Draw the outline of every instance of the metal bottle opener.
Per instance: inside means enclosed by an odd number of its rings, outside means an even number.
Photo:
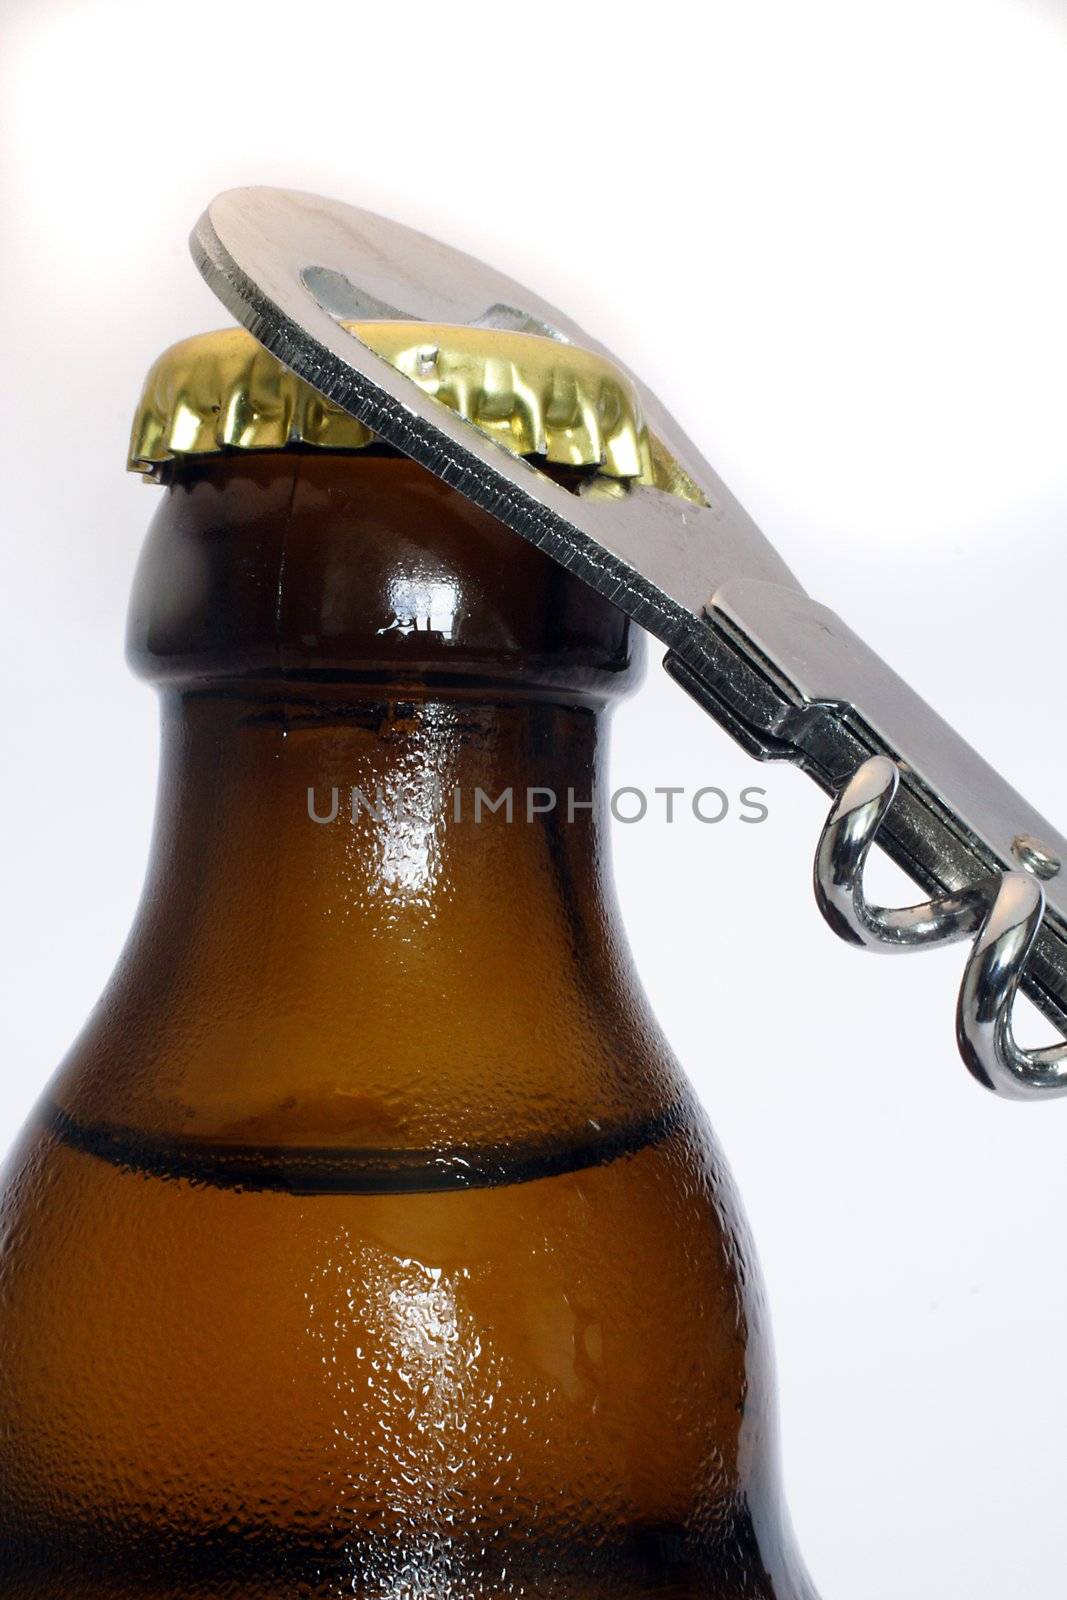
[[[973,936],[957,1008],[957,1038],[966,1066],[985,1087],[1015,1099],[1067,1094],[1067,1043],[1026,1051],[1015,1042],[1010,1013],[1019,984],[1049,1020],[1067,1034],[1067,842],[838,617],[806,594],[773,548],[653,393],[607,349],[540,297],[470,256],[375,214],[300,192],[257,187],[226,192],[211,203],[190,239],[199,270],[230,311],[282,362],[343,409],[575,573],[667,645],[667,671],[757,759],[794,761],[836,798],[815,855],[815,892],[822,914],[841,938],[868,949],[903,951]],[[631,378],[652,434],[700,490],[704,505],[647,485],[607,498],[574,494],[434,399],[342,327],[341,322],[382,319],[458,323],[547,335],[604,355]],[[868,905],[861,878],[874,838],[931,898],[901,910]]]

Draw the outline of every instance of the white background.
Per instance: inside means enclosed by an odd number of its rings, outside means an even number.
[[[1067,823],[1062,710],[1067,501],[1067,7],[1062,0],[744,0],[655,4],[214,5],[0,0],[0,413],[2,564],[4,978],[0,1145],[13,1134],[104,982],[133,910],[146,851],[154,784],[154,704],[122,665],[123,608],[152,494],[122,472],[130,412],[147,364],[170,341],[226,321],[186,253],[187,231],[214,191],[256,181],[309,188],[380,210],[473,251],[539,288],[626,357],[664,397],[812,591],[849,620],[1048,815]],[[801,1544],[824,1600],[1061,1600],[1065,1585],[1067,1104],[1003,1105],[973,1086],[956,1057],[951,1028],[960,949],[886,962],[845,949],[820,923],[809,890],[809,863],[826,802],[792,771],[754,766],[657,671],[617,719],[616,782],[767,786],[771,816],[765,827],[650,824],[616,829],[620,886],[638,960],[663,1023],[700,1088],[734,1165],[760,1244],[777,1329],[788,1493]]]

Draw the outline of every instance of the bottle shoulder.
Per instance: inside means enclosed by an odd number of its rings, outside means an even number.
[[[159,813],[150,870],[138,919],[111,983],[58,1079],[58,1104],[78,1121],[214,1142],[389,1150],[588,1142],[591,1132],[616,1139],[671,1112],[684,1083],[641,989],[616,906],[607,854],[599,719],[588,709],[547,704],[497,705],[427,699],[386,713],[372,703],[342,714],[211,696],[175,699],[165,710]]]
[[[584,972],[560,971],[560,961],[519,944],[498,950],[495,969],[434,963],[423,950],[404,970],[371,947],[363,961],[354,938],[338,962],[320,948],[310,969],[295,953],[286,972],[264,962],[255,985],[246,969],[191,972],[188,989],[148,970],[142,948],[115,980],[58,1073],[48,1100],[67,1137],[105,1154],[137,1149],[145,1163],[189,1171],[202,1156],[235,1174],[265,1161],[296,1170],[359,1167],[388,1185],[391,1169],[431,1170],[434,1182],[493,1181],[505,1171],[521,1177],[614,1159],[691,1122],[694,1110],[691,1092],[623,956],[599,955]]]

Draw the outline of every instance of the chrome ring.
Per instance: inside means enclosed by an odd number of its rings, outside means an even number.
[[[873,756],[859,767],[834,804],[819,842],[814,869],[814,888],[819,909],[830,927],[845,941],[869,949],[896,951],[924,948],[969,936],[979,928],[988,902],[978,890],[970,890],[903,908],[886,908],[868,904],[863,890],[863,872],[868,852],[895,796],[900,776],[896,765],[884,756]]]
[[[1002,876],[996,896],[978,937],[964,975],[957,1008],[957,1039],[965,1064],[979,1082],[1000,1095],[1016,1099],[1048,1098],[1067,1094],[1067,1043],[1025,1051],[1015,1042],[1010,1014],[1019,982],[1044,912],[1044,891],[1039,880],[1025,872],[1009,872]]]
[[[1024,1051],[1013,1038],[1011,1014],[1018,986],[1044,914],[1045,898],[1041,881],[1027,871],[1006,872],[969,890],[895,910],[868,904],[863,890],[863,873],[867,855],[896,794],[900,772],[890,759],[876,755],[862,764],[838,796],[819,841],[814,868],[815,898],[826,921],[845,941],[866,949],[891,951],[923,948],[978,934],[963,977],[957,1008],[956,1037],[965,1063],[977,1081],[1002,1096],[1018,1099],[1048,1098],[1067,1094],[1067,1043]]]

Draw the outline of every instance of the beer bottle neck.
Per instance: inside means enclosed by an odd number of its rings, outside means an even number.
[[[146,1128],[154,1138],[400,1149],[577,1139],[664,1113],[678,1082],[634,979],[609,880],[600,807],[603,705],[635,675],[632,642],[620,613],[410,462],[276,457],[261,464],[226,464],[170,490],[146,545],[131,610],[130,657],[163,691],[163,752],[158,820],[142,910],[114,980],[70,1066],[78,1121]]]
[[[421,984],[437,995],[481,997],[486,980],[514,960],[541,988],[573,988],[573,962],[601,945],[615,917],[604,853],[600,795],[604,731],[596,711],[542,700],[489,702],[441,697],[327,702],[170,691],[164,697],[160,800],[146,910],[154,941],[197,988],[225,967],[228,986],[247,985],[244,1007],[292,1005],[320,1019],[342,992],[364,991],[367,1005],[402,986],[409,1016]]]

